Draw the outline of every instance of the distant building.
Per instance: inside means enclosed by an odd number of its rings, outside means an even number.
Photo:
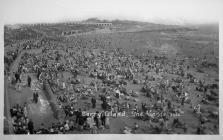
[[[66,22],[64,23],[40,23],[30,24],[30,26],[48,26],[58,24],[74,25],[90,25],[105,26],[112,26],[112,23],[105,23],[99,22],[101,23],[91,22]]]

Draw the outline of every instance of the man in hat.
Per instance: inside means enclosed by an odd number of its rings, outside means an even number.
[[[28,87],[31,87],[31,77],[29,75],[27,80],[28,84]]]
[[[92,108],[95,108],[96,106],[96,99],[93,97],[92,97],[91,102],[92,104]]]
[[[28,123],[28,129],[31,135],[32,133],[33,135],[34,126],[32,120],[30,118],[30,121]]]
[[[16,84],[18,81],[21,82],[20,75],[17,71],[15,74]]]
[[[94,117],[95,125],[96,123],[97,128],[99,128],[99,112],[97,110],[96,113]]]
[[[36,88],[33,94],[33,99],[36,104],[38,102],[38,98],[39,96],[36,90]]]

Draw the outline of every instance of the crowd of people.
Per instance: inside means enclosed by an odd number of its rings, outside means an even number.
[[[132,55],[122,48],[111,48],[111,39],[105,35],[95,35],[94,38],[88,36],[82,37],[71,37],[61,42],[55,41],[48,41],[46,47],[42,48],[42,53],[38,55],[29,53],[25,53],[20,62],[18,70],[20,72],[14,74],[16,83],[21,81],[19,73],[35,73],[39,82],[48,81],[57,99],[57,102],[64,111],[66,120],[62,123],[54,124],[48,129],[42,128],[36,130],[36,133],[65,133],[76,128],[80,130],[87,129],[91,129],[93,133],[97,133],[96,130],[102,127],[109,128],[109,118],[103,113],[99,116],[97,111],[93,118],[82,115],[84,111],[80,109],[77,111],[77,106],[80,101],[90,99],[91,106],[88,107],[89,110],[96,109],[100,109],[104,111],[111,111],[115,113],[124,111],[129,112],[141,113],[144,115],[134,116],[134,119],[147,120],[156,133],[168,132],[177,128],[181,128],[186,133],[187,123],[182,120],[176,119],[172,119],[174,114],[184,115],[184,108],[185,104],[190,105],[195,116],[201,120],[196,132],[203,135],[206,122],[211,121],[210,117],[203,114],[200,105],[204,103],[208,104],[212,101],[217,101],[218,97],[215,91],[219,86],[215,83],[211,84],[205,80],[196,76],[190,71],[195,69],[202,65],[198,61],[190,60],[189,65],[186,59],[169,62],[165,56],[157,56],[148,52],[143,55],[139,56]],[[164,114],[166,115],[151,116],[146,112],[154,112],[157,114]],[[141,87],[139,91],[128,87],[128,85]],[[194,91],[188,87],[194,87],[198,93],[195,96]],[[39,101],[36,93],[33,97],[35,102]],[[28,76],[28,88],[32,81]],[[142,96],[150,101],[148,101],[138,99]],[[88,83],[80,77],[89,78]],[[21,121],[27,122],[24,125],[29,125],[24,117]],[[126,127],[123,133],[130,133]],[[171,127],[166,124],[173,120]],[[213,110],[210,114],[217,114]],[[101,106],[97,106],[97,103],[101,103]],[[69,75],[67,79],[65,72]],[[151,125],[156,123],[156,127]],[[202,57],[201,61],[206,59]],[[73,116],[76,118],[72,120]]]
[[[52,123],[51,126],[45,126],[42,122],[40,127],[39,128],[35,128],[32,120],[28,118],[28,106],[26,102],[23,106],[21,106],[17,104],[13,107],[10,110],[12,121],[13,129],[15,134],[62,134],[69,133],[75,130],[82,131],[87,131],[93,134],[98,134],[100,130],[107,129],[109,129],[110,124],[109,119],[105,114],[105,112],[99,113],[97,110],[95,114],[90,116],[91,115],[86,114],[86,112],[81,110],[82,109],[76,110],[75,109],[74,114],[75,118],[71,119],[67,119],[62,122]]]
[[[10,109],[10,111],[12,119],[12,123],[13,129],[15,134],[34,134],[34,127],[33,123],[31,119],[28,119],[28,107],[26,102],[23,106],[21,106],[18,104],[17,104],[13,107]]]

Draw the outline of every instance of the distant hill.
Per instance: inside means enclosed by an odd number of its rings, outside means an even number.
[[[152,23],[139,21],[127,20],[118,20],[120,19],[112,20],[104,20],[104,19],[102,20],[98,18],[90,18],[88,19],[83,21],[83,22],[87,22],[98,23],[107,22],[105,23],[109,22],[116,26],[120,30],[132,30],[130,31],[137,30],[155,30],[162,29],[160,30],[165,29],[175,29],[184,28],[183,26],[173,25],[168,25]]]
[[[90,18],[88,19],[83,21],[83,22],[87,22],[98,23],[106,23],[111,21],[105,20],[101,20],[97,18]]]
[[[192,25],[188,27],[193,27],[197,29],[202,33],[211,34],[218,34],[219,32],[219,24],[202,24],[198,25]]]

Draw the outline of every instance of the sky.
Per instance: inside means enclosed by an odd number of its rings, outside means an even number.
[[[0,10],[1,14],[0,17],[4,24],[28,23],[45,22],[60,22],[70,20],[81,20],[94,17],[98,17],[100,19],[106,19],[111,20],[116,19],[133,20],[153,22],[157,23],[172,24],[178,24],[197,23],[201,24],[206,23],[218,22],[219,19],[222,15],[223,4],[223,0],[0,0]]]

